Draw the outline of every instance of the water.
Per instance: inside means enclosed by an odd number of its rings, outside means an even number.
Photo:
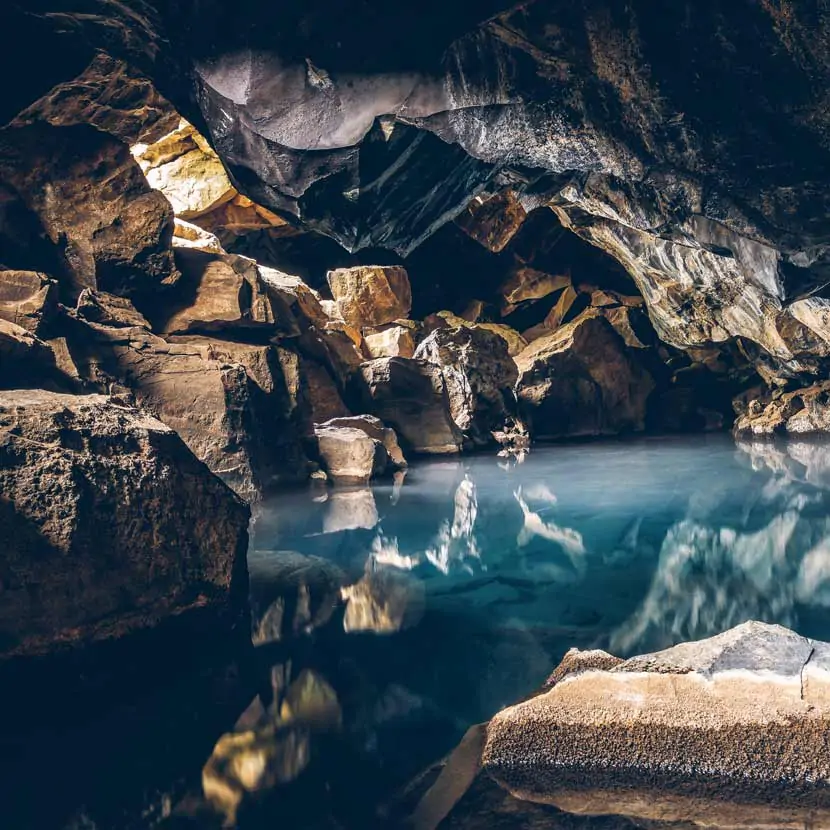
[[[312,646],[304,658],[315,664],[341,696],[346,729],[357,762],[369,764],[378,790],[396,786],[454,745],[466,728],[537,689],[569,647],[602,648],[623,657],[710,636],[751,618],[778,623],[811,637],[830,638],[830,447],[817,443],[745,444],[720,436],[577,444],[534,449],[523,460],[482,456],[416,463],[403,480],[360,489],[319,489],[282,494],[263,505],[256,522],[249,564],[253,595],[262,594],[285,550],[321,558],[345,572],[346,582],[371,584],[388,608],[327,623],[339,628],[336,644]]]

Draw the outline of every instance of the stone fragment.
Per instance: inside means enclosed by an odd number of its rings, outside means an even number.
[[[55,359],[49,347],[26,329],[0,318],[0,388],[19,388],[45,386],[52,380],[55,369]]]
[[[84,289],[79,295],[75,309],[78,317],[89,322],[112,327],[136,327],[150,330],[150,323],[134,306],[129,300],[108,293]]]
[[[0,270],[0,318],[23,328],[37,336],[41,329],[56,312],[57,296],[57,283],[44,274],[38,272],[13,270]]]
[[[296,232],[291,225],[275,213],[259,205],[240,193],[236,193],[233,197],[193,219],[194,224],[216,236],[225,244],[233,243],[238,237],[254,232],[267,230],[280,236],[291,235]]]
[[[308,323],[322,328],[330,321],[330,315],[323,309],[321,298],[318,292],[311,288],[299,277],[287,274],[273,268],[259,265],[259,274],[270,291],[277,293],[287,302],[297,316],[304,318]]]
[[[336,269],[328,272],[327,280],[343,320],[357,328],[383,325],[408,316],[412,303],[411,288],[406,270],[399,266],[358,266],[351,268]]]
[[[472,200],[461,214],[456,217],[455,222],[470,237],[493,253],[497,253],[503,250],[521,227],[527,214],[514,191],[507,189],[493,196],[479,196]]]
[[[655,385],[653,379],[607,320],[596,310],[590,309],[558,330],[537,339],[515,358],[520,373],[516,388],[520,412],[528,423],[535,438],[548,439],[572,436],[603,435],[643,431],[648,398]]]
[[[218,238],[213,234],[194,224],[175,217],[174,228],[174,236],[172,242],[174,247],[195,249],[207,253],[221,254],[225,252]]]
[[[477,323],[475,327],[494,333],[504,340],[507,345],[507,349],[509,357],[514,357],[527,347],[528,343],[522,335],[514,329],[507,325],[494,323]]]
[[[363,430],[342,426],[333,426],[329,424],[315,426],[315,435],[319,457],[328,475],[336,482],[365,484],[372,478],[382,475],[387,470],[388,456],[383,443],[371,437]]]
[[[382,443],[386,450],[391,464],[398,468],[406,467],[407,463],[401,450],[394,430],[385,426],[381,420],[371,415],[358,415],[354,416],[334,418],[320,425],[324,427],[347,427],[361,430],[373,439]]]
[[[371,359],[387,357],[398,357],[411,358],[414,354],[416,346],[412,331],[407,327],[395,324],[391,324],[380,328],[369,329],[364,331],[364,339],[366,350]]]
[[[367,409],[394,428],[404,447],[417,453],[438,454],[456,453],[460,451],[463,438],[452,417],[446,384],[440,367],[422,360],[399,358],[382,358],[364,363],[360,372],[366,387]]]
[[[192,454],[173,430],[147,414],[100,395],[74,396],[34,390],[0,392],[0,482],[4,496],[0,509],[0,535],[3,551],[3,601],[0,605],[1,656],[44,654],[105,639],[116,639],[174,618],[179,626],[210,613],[225,631],[245,614],[247,587],[246,564],[248,508]]]
[[[548,296],[567,287],[572,283],[569,274],[550,274],[523,264],[517,264],[511,271],[509,277],[499,288],[499,292],[502,297],[501,314],[506,316],[513,312],[522,303],[538,300]]]
[[[459,430],[476,445],[485,445],[493,441],[492,432],[504,432],[506,423],[516,417],[516,407],[513,389],[518,376],[516,365],[509,355],[506,341],[496,333],[477,326],[438,329],[422,341],[414,356],[440,367],[448,394],[451,414]]]

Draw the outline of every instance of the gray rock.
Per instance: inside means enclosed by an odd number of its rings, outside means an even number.
[[[347,426],[336,426],[329,423],[315,427],[315,435],[318,454],[325,470],[333,481],[357,484],[367,484],[369,480],[386,472],[389,457],[382,441],[373,438],[364,430]]]

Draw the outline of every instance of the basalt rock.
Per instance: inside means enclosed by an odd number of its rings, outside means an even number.
[[[361,369],[361,378],[365,386],[366,408],[386,423],[393,427],[407,450],[428,454],[450,454],[459,452],[463,442],[463,437],[452,416],[447,385],[440,367],[423,360],[396,358],[382,358],[364,363]]]
[[[176,617],[185,626],[190,615],[211,614],[226,631],[245,617],[247,583],[246,560],[248,508],[196,458],[170,428],[146,414],[107,397],[59,395],[42,391],[0,392],[0,477],[4,496],[0,513],[0,534],[3,540],[3,598],[0,622],[2,657],[43,654],[125,636]]]
[[[0,191],[9,206],[4,220],[0,220],[0,236],[11,259],[4,264],[14,268],[16,258],[58,280],[63,298],[74,299],[86,287],[139,298],[179,278],[172,256],[173,214],[163,194],[151,190],[124,143],[90,126],[55,127],[43,122],[0,130]]]
[[[608,320],[593,308],[556,331],[534,341],[515,358],[520,372],[516,388],[520,411],[530,425],[532,434],[539,439],[573,436],[603,435],[643,431],[645,424],[648,397],[656,385],[649,373]]]
[[[498,334],[476,326],[439,328],[422,341],[415,353],[416,359],[426,360],[440,368],[449,397],[450,411],[457,427],[474,445],[486,445],[493,442],[493,432],[504,432],[517,413],[513,390],[518,374],[515,362],[509,355],[506,341]]]

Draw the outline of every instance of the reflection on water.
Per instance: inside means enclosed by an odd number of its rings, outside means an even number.
[[[250,566],[253,597],[262,596],[260,612],[268,608],[266,587],[284,562],[316,574],[291,605],[272,613],[284,628],[254,618],[261,632],[302,628],[317,619],[339,632],[335,646],[322,637],[303,657],[334,686],[344,707],[344,728],[358,762],[375,764],[396,785],[454,745],[468,727],[538,688],[569,647],[601,648],[623,657],[717,634],[750,618],[779,623],[812,637],[830,639],[830,446],[795,442],[785,445],[743,444],[720,436],[549,447],[519,458],[478,457],[416,464],[403,481],[354,490],[318,490],[283,495],[264,505],[256,521]]]

